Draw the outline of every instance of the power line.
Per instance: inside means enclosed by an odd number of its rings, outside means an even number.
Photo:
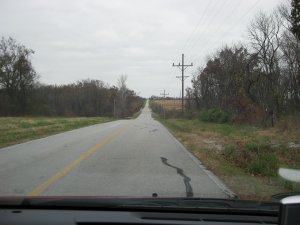
[[[215,21],[216,17],[220,12],[221,10],[225,8],[224,6],[226,2],[227,1],[222,1],[222,2],[219,6],[215,11],[211,18],[209,18],[207,23],[203,25],[202,30],[206,31],[205,30],[209,27],[207,26],[210,26],[212,21]],[[199,42],[199,41],[200,40],[196,39],[192,42],[191,42],[190,46],[189,46],[184,50],[187,51],[189,52],[192,49],[195,44]]]
[[[197,42],[197,39],[193,38],[197,33],[199,28],[200,24],[205,25],[206,28],[210,23],[213,18],[217,15],[224,5],[226,1],[224,1],[220,4],[217,3],[221,3],[217,1],[219,0],[211,0],[206,6],[206,8],[201,18],[191,34],[190,34],[188,39],[187,40],[183,49],[191,49],[189,48],[193,46],[193,44]],[[209,8],[216,9],[212,12],[214,12],[210,18],[208,12],[209,14]],[[204,19],[208,19],[210,21],[206,22]],[[208,17],[206,18],[206,15],[208,15]],[[184,50],[181,51],[184,52]],[[214,4],[211,4],[212,3]],[[217,7],[218,6],[220,7]],[[203,27],[202,28],[203,30]]]
[[[169,93],[165,93],[165,89],[164,88],[164,93],[160,93],[160,95],[164,96],[163,97],[164,100],[166,96],[170,94]]]
[[[178,63],[176,66],[173,62],[173,67],[177,67],[182,71],[182,75],[181,77],[179,76],[176,78],[180,78],[182,83],[182,114],[184,111],[184,82],[185,78],[189,77],[188,76],[184,76],[184,73],[185,69],[191,66],[193,66],[193,63],[192,63],[189,65],[185,65],[184,62],[184,54],[182,54],[182,64]]]
[[[223,4],[219,4],[218,3],[219,7],[214,7],[218,5],[214,4],[213,3],[213,8],[208,6],[212,6],[212,4],[207,4],[206,7],[206,11],[210,8],[215,9],[213,13],[209,15],[214,15],[211,17],[206,17],[208,12],[204,12],[204,13],[191,34],[189,36],[185,44],[183,49],[185,48],[186,51],[190,52],[197,47],[200,40],[198,40],[196,36],[199,30],[199,27],[201,27],[201,30],[206,30],[213,20],[215,23],[215,16],[219,14],[222,9],[223,12],[226,1],[222,1]],[[260,0],[256,0],[236,21],[236,23],[232,26],[228,27],[221,33],[225,34],[223,35],[214,40],[207,37],[204,40],[205,45],[204,50],[208,49],[209,45],[212,43],[215,45],[223,36],[228,34],[230,32],[235,31],[238,27],[236,26],[243,22],[245,17],[255,9]],[[226,21],[234,15],[234,11],[238,8],[240,8],[240,5],[242,1],[237,4],[233,5],[231,0],[229,3],[230,4],[226,4],[226,8],[231,8],[231,12],[229,16],[225,18],[221,24],[216,27],[218,28],[213,30],[217,31],[225,22]],[[200,59],[204,57],[203,55],[199,56],[196,56],[194,52],[193,62],[194,61],[200,61]],[[210,1],[215,3],[217,3],[214,1]],[[203,48],[201,51],[203,52]],[[204,19],[209,19],[207,20]]]
[[[215,34],[219,32],[221,27],[225,25],[223,24],[226,24],[225,21],[229,21],[233,16],[235,11],[236,11],[236,9],[240,7],[242,1],[239,1],[237,5],[236,3],[234,7],[231,7],[232,9],[229,14],[223,21],[223,23],[219,23],[218,26],[215,26],[215,30],[214,28],[213,33],[215,33]],[[211,45],[212,41],[215,45],[220,39],[220,37],[216,40],[213,42],[213,39],[208,39],[208,37],[206,37],[203,42],[203,45],[207,47],[204,48],[205,50]],[[231,30],[232,30],[232,27],[231,27],[226,31]],[[194,47],[197,47],[199,43],[196,43],[198,44]],[[197,60],[195,61],[198,61],[198,57]],[[223,34],[222,37],[223,39]],[[219,36],[221,36],[220,34]],[[191,52],[191,49],[190,50]]]
[[[169,96],[169,93],[166,93],[165,90],[165,88],[163,93],[161,93],[159,94],[163,96],[163,108],[162,106],[164,114],[164,120],[165,118],[165,98],[168,94]]]
[[[182,50],[183,52],[185,48],[188,47],[189,43],[188,42],[192,41],[193,36],[196,32],[197,34],[197,31],[199,27],[199,26],[203,21],[203,20],[205,17],[211,4],[214,1],[209,1],[209,3],[207,4],[203,14],[202,15],[200,19],[193,30],[190,34],[186,42],[185,41],[185,45],[184,45]]]
[[[223,33],[222,37],[217,38],[217,40],[213,41],[211,40],[208,42],[207,43],[205,39],[206,44],[204,45],[206,46],[203,50],[202,48],[202,52],[206,52],[205,51],[209,46],[212,42],[212,45],[216,45],[219,40],[228,34],[228,33],[236,30],[238,26],[243,20],[255,7],[259,2],[261,0],[256,0],[252,6],[247,10],[248,11],[236,20],[237,22],[232,26],[223,32]],[[204,57],[202,55],[201,57],[197,57],[195,61],[201,60],[199,59]],[[222,24],[221,23],[215,31],[216,31],[220,28]],[[233,14],[232,12],[231,17]],[[237,7],[238,6],[234,7],[237,8]]]
[[[232,17],[234,15],[234,11],[239,7],[242,1],[239,1],[238,4],[232,5],[232,1],[227,4],[226,3],[226,7],[231,8],[231,10],[228,16],[222,20],[223,22],[224,23],[220,23],[216,26],[214,26],[214,29],[212,33],[219,33],[219,31],[222,25],[226,23],[223,21],[228,21],[228,19]],[[210,39],[206,36],[205,36],[203,41],[202,39],[202,43],[211,43],[212,39],[211,37]],[[194,47],[197,47],[199,44],[199,40],[197,43],[196,41]],[[191,52],[193,48],[190,48],[188,51],[189,54]],[[207,46],[207,44],[204,45]],[[224,6],[223,8],[225,8]],[[225,1],[224,2],[225,4]]]

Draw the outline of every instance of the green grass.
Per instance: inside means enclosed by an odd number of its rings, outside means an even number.
[[[300,169],[300,149],[292,149],[287,147],[290,141],[300,140],[299,135],[290,133],[286,134],[282,133],[276,128],[264,129],[247,125],[226,124],[207,122],[196,119],[167,119],[165,120],[154,114],[154,118],[158,120],[170,130],[207,168],[212,171],[218,176],[242,199],[270,200],[271,196],[278,193],[300,191],[300,185],[284,180],[277,175],[278,170],[280,167]],[[221,143],[224,147],[223,151],[209,148],[203,144],[208,140],[212,140],[217,143]]]
[[[62,132],[83,127],[96,124],[112,121],[112,118],[104,117],[82,117],[68,118],[60,117],[62,118],[36,117],[0,117],[0,148],[3,147],[35,139]]]
[[[236,125],[226,124],[214,123],[202,121],[195,119],[191,120],[183,119],[169,119],[164,121],[160,120],[161,122],[178,129],[181,130],[193,131],[197,131],[200,129],[201,131],[208,132],[215,132],[221,135],[228,136],[246,136],[248,137],[253,136],[254,132],[258,130],[259,129],[254,127],[243,125]]]
[[[200,112],[200,120],[204,121],[220,123],[228,123],[230,120],[231,116],[229,112],[219,109],[211,109],[209,110]]]

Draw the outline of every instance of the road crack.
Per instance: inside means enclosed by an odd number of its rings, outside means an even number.
[[[168,160],[167,158],[161,157],[161,159],[162,163],[163,163],[168,166],[172,168],[176,169],[177,173],[178,174],[182,177],[185,185],[186,191],[186,197],[192,197],[194,196],[192,187],[190,183],[191,179],[191,178],[184,174],[184,171],[180,168],[172,165],[167,162]]]

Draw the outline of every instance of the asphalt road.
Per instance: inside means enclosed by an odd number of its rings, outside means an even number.
[[[232,193],[218,178],[204,168],[198,160],[193,156],[170,134],[166,128],[152,118],[147,103],[140,116],[133,120],[121,120],[87,127],[8,147],[0,149],[0,196],[30,195],[35,196],[134,196],[150,197],[155,192],[161,197],[200,197],[229,198]]]

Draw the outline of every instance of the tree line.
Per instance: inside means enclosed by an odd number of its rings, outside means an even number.
[[[192,87],[186,90],[189,103],[192,99],[194,103],[194,107],[198,109],[211,109],[216,108],[231,111],[237,120],[254,120],[261,119],[266,124],[269,120],[273,124],[275,118],[281,115],[300,111],[300,0],[293,0],[290,5],[281,5],[274,11],[270,14],[261,12],[253,19],[248,28],[248,39],[246,43],[223,47],[217,51],[214,55],[209,58],[205,66],[198,69],[192,80]]]
[[[126,84],[127,76],[121,75],[116,86],[110,86],[99,80],[92,80],[88,79],[69,84],[61,85],[53,85],[41,84],[38,76],[31,62],[30,58],[35,51],[27,48],[23,45],[19,44],[12,38],[7,38],[2,37],[0,44],[0,116],[22,116],[26,115],[39,116],[105,116],[126,117],[131,116],[140,110],[144,103],[144,99],[138,96],[134,91],[127,88]]]

